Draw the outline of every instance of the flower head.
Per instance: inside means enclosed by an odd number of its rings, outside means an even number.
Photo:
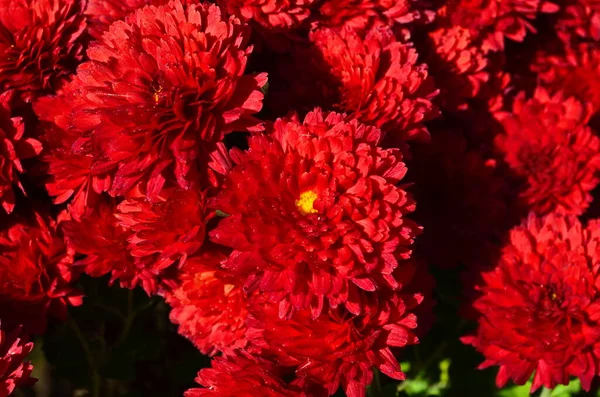
[[[7,91],[0,94],[0,203],[4,210],[9,213],[13,211],[15,204],[14,186],[18,187],[23,192],[23,188],[19,180],[18,174],[24,172],[24,168],[21,160],[27,159],[38,155],[42,149],[41,143],[37,140],[31,137],[27,136],[25,124],[23,118],[14,116],[12,110],[12,100],[14,96],[14,91]]]
[[[42,95],[54,93],[68,77],[72,74],[83,57],[82,34],[86,27],[86,23],[82,8],[85,2],[74,0],[5,0],[0,3],[0,73],[0,90],[14,89],[24,99],[29,101]]]
[[[559,384],[567,384],[571,375],[580,379],[584,389],[589,390],[592,379],[598,373],[600,340],[598,330],[600,318],[600,295],[598,289],[598,270],[600,266],[600,230],[598,221],[592,221],[585,229],[575,217],[551,214],[542,218],[530,215],[524,223],[511,231],[509,243],[504,247],[500,261],[494,270],[483,274],[484,282],[480,289],[482,295],[474,304],[481,315],[477,332],[471,336],[463,338],[464,342],[472,345],[486,357],[480,368],[499,366],[496,382],[498,387],[502,387],[509,379],[518,384],[525,384],[534,373],[532,391],[542,386],[552,388]]]
[[[567,98],[560,92],[551,96],[546,90],[539,88],[535,93],[534,97],[528,100],[521,93],[514,101],[512,113],[500,113],[497,117],[504,128],[504,133],[496,137],[496,146],[504,156],[507,163],[514,172],[525,180],[525,188],[522,195],[527,204],[538,213],[543,214],[553,211],[558,211],[571,214],[580,214],[588,207],[591,200],[590,192],[600,181],[597,176],[600,165],[600,139],[585,124],[591,115],[591,108],[573,98]]]
[[[244,21],[251,21],[256,23],[262,27],[270,30],[283,31],[299,27],[310,15],[312,6],[315,0],[270,0],[266,1],[262,0],[219,0],[217,3],[230,14],[234,15]]]
[[[368,386],[373,378],[372,369],[376,368],[386,375],[402,381],[405,376],[391,350],[392,347],[402,347],[419,341],[413,332],[417,324],[415,315],[408,312],[420,302],[423,297],[416,295],[383,294],[378,298],[371,300],[371,314],[356,317],[344,310],[328,310],[314,320],[309,309],[296,312],[291,319],[280,319],[278,305],[257,299],[251,303],[250,310],[252,314],[248,322],[251,349],[261,351],[257,355],[270,359],[279,366],[293,371],[294,380],[290,383],[300,387],[305,391],[322,390],[318,395],[334,395],[341,385],[349,397],[364,397]]]
[[[274,374],[274,365],[265,360],[257,359],[242,351],[226,357],[217,357],[212,360],[212,368],[205,368],[200,371],[196,381],[205,388],[190,389],[183,395],[187,397],[306,397],[306,395],[295,390],[291,387],[286,386],[283,381]]]
[[[172,308],[170,316],[172,322],[179,325],[179,333],[191,340],[198,349],[204,354],[213,355],[218,352],[246,347],[246,327],[247,307],[246,298],[241,288],[235,281],[219,268],[221,262],[227,260],[227,255],[219,249],[209,247],[199,254],[190,257],[178,273],[176,287],[169,289],[165,292],[166,301]]]
[[[410,246],[420,227],[404,217],[415,209],[413,199],[397,184],[407,172],[398,149],[382,149],[376,146],[382,137],[380,131],[355,121],[346,122],[343,115],[315,110],[307,115],[303,123],[294,118],[277,120],[271,135],[250,137],[248,151],[231,153],[235,165],[226,177],[223,187],[212,204],[213,208],[228,214],[210,234],[214,242],[233,248],[234,252],[224,266],[229,273],[244,279],[245,289],[261,291],[282,305],[282,314],[291,313],[292,309],[311,306],[316,317],[327,300],[331,306],[344,305],[353,313],[361,313],[360,295],[365,292],[398,286],[391,275],[399,260],[410,256]]]
[[[33,343],[29,342],[21,336],[21,328],[17,328],[11,332],[7,332],[0,323],[0,396],[9,396],[17,387],[33,385],[37,381],[30,377],[33,367],[29,362],[24,361],[26,357],[33,349]]]
[[[23,323],[27,333],[43,333],[46,327],[48,314],[63,319],[67,316],[67,304],[76,305],[81,304],[82,294],[71,285],[77,275],[73,268],[73,253],[65,246],[62,236],[57,229],[55,222],[40,214],[36,214],[32,221],[20,219],[6,225],[0,233],[0,314],[3,324],[12,327]]]
[[[58,142],[56,151],[50,148],[52,187],[63,201],[74,195],[86,195],[92,190],[97,193],[107,191],[114,196],[123,196],[139,184],[149,198],[155,198],[168,181],[172,181],[187,190],[203,178],[209,153],[226,133],[236,130],[261,130],[261,124],[252,115],[261,109],[263,95],[259,90],[266,82],[266,75],[243,75],[250,49],[248,45],[249,30],[235,18],[225,18],[217,6],[205,4],[185,6],[177,0],[161,7],[147,6],[129,14],[124,21],[116,21],[103,36],[88,49],[89,60],[78,67],[77,75],[59,97],[44,98],[36,107],[40,118],[52,124],[47,133],[47,140]],[[78,177],[68,182],[60,180],[74,173]],[[63,109],[58,116],[52,109]]]
[[[384,131],[406,138],[418,137],[429,134],[422,123],[436,116],[436,111],[430,100],[438,93],[434,89],[425,64],[417,64],[418,54],[411,45],[397,41],[390,30],[383,28],[374,29],[363,35],[350,28],[338,30],[323,28],[311,33],[311,40],[318,50],[330,73],[339,85],[339,97],[333,100],[336,107],[364,123],[374,125]]]
[[[553,13],[559,10],[558,5],[546,0],[516,0],[512,1],[498,0],[451,0],[440,10],[440,17],[451,26],[459,26],[469,29],[475,37],[481,38],[483,50],[504,50],[504,38],[519,42],[523,41],[528,31],[535,33],[535,29],[531,22],[535,19],[538,13]]]

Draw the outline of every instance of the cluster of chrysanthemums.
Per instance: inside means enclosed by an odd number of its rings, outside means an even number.
[[[587,390],[600,371],[600,221],[593,220],[593,191],[600,181],[600,141],[593,128],[600,126],[600,2],[593,0],[437,0],[218,0],[214,3],[190,0],[2,0],[0,10],[0,397],[34,381],[26,357],[33,347],[28,338],[44,333],[48,322],[67,318],[69,305],[85,304],[85,293],[76,287],[80,275],[107,276],[121,286],[163,296],[172,308],[171,320],[202,353],[214,356],[212,367],[198,373],[199,387],[188,391],[186,396],[331,396],[341,387],[349,397],[363,397],[375,370],[401,381],[405,376],[397,360],[403,346],[415,344],[431,323],[433,281],[426,265],[463,272],[464,315],[479,324],[476,332],[463,338],[486,358],[481,367],[497,366],[499,388],[510,380],[521,385],[533,377],[533,388],[557,386],[576,376]]]

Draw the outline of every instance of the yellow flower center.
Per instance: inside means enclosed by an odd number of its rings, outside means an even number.
[[[310,190],[305,192],[301,193],[299,199],[295,201],[295,204],[303,215],[313,214],[318,212],[313,206],[314,202],[318,197],[316,193]]]

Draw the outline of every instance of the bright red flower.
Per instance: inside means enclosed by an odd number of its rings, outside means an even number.
[[[326,396],[334,395],[341,385],[349,397],[365,397],[366,388],[373,380],[373,367],[394,379],[403,380],[405,376],[391,350],[392,347],[400,347],[419,342],[413,331],[417,325],[415,315],[407,312],[422,301],[421,295],[382,294],[372,300],[370,307],[372,311],[369,315],[356,317],[342,309],[326,310],[319,317],[314,318],[309,310],[298,311],[289,319],[280,319],[278,305],[257,300],[250,305],[252,314],[248,322],[250,343],[253,350],[260,349],[260,356],[271,359],[279,366],[293,369],[295,378],[292,383],[306,391],[319,390]]]
[[[247,305],[245,296],[239,285],[218,267],[228,258],[224,252],[209,247],[200,254],[190,257],[178,273],[178,278],[176,287],[165,292],[166,301],[172,307],[170,318],[172,322],[179,325],[179,333],[188,338],[204,354],[213,355],[219,352],[246,347],[246,329]]]
[[[23,324],[27,333],[34,334],[44,333],[48,314],[62,319],[66,317],[68,304],[77,306],[82,302],[82,294],[71,285],[77,275],[73,270],[73,252],[65,246],[62,235],[58,232],[54,221],[36,213],[35,220],[30,222],[20,219],[7,225],[0,232],[0,316],[4,324],[10,327]]]
[[[518,95],[515,99],[512,112],[499,113],[497,117],[504,128],[504,133],[496,136],[496,146],[503,154],[507,163],[516,174],[525,180],[525,187],[522,195],[527,204],[535,211],[540,214],[556,211],[571,214],[581,214],[589,205],[592,198],[589,192],[597,185],[600,180],[597,175],[600,168],[600,140],[585,123],[589,120],[591,108],[573,98],[567,98],[560,92],[551,97],[545,89],[538,88],[533,98],[527,100],[524,94]]]
[[[327,67],[339,85],[339,97],[333,100],[337,108],[364,123],[374,125],[384,131],[406,138],[428,136],[428,131],[422,123],[438,115],[430,100],[437,94],[429,77],[426,64],[417,64],[418,53],[411,45],[397,41],[390,30],[383,28],[371,30],[364,37],[351,28],[345,28],[338,31],[326,27],[311,33],[311,39]]]
[[[528,31],[532,32],[536,31],[531,22],[535,19],[538,13],[553,13],[558,11],[559,7],[555,4],[546,0],[450,0],[439,13],[441,18],[447,20],[450,26],[459,26],[469,29],[474,37],[481,37],[483,50],[504,50],[504,38],[519,42],[523,41]]]
[[[89,61],[80,65],[76,77],[58,98],[47,98],[36,107],[41,119],[56,124],[45,135],[53,135],[46,140],[60,142],[50,156],[58,157],[56,164],[50,165],[53,181],[48,190],[59,193],[58,200],[63,201],[74,194],[85,195],[92,189],[96,192],[107,191],[114,196],[124,195],[140,183],[148,198],[156,197],[167,181],[174,181],[185,190],[191,187],[205,172],[208,154],[226,133],[235,130],[261,130],[261,123],[251,115],[261,110],[263,95],[259,89],[266,83],[266,75],[243,75],[250,49],[247,42],[250,31],[236,19],[223,17],[216,5],[191,5],[184,8],[180,1],[172,1],[167,6],[143,8],[128,16],[125,21],[117,21],[88,51]],[[58,117],[53,109],[65,109]],[[70,164],[70,154],[77,164]]]
[[[205,368],[200,371],[196,381],[205,388],[190,389],[183,395],[187,397],[308,397],[303,393],[299,392],[285,385],[273,372],[273,365],[266,361],[257,359],[242,351],[227,357],[217,357],[212,360],[212,368]]]
[[[315,0],[218,0],[217,3],[230,14],[234,15],[244,21],[252,21],[269,30],[289,30],[300,26],[310,15],[312,6]]]
[[[77,0],[5,0],[0,3],[0,83],[0,90],[15,89],[27,102],[44,94],[51,94],[57,91],[63,82],[72,74],[83,57],[82,33],[86,27],[86,23],[82,8],[84,2]]]
[[[25,361],[26,356],[33,350],[33,343],[29,342],[24,338],[20,336],[21,332],[20,327],[9,333],[0,325],[0,397],[7,397],[18,387],[33,385],[37,380],[30,377],[33,367],[29,362]]]
[[[420,2],[412,0],[401,0],[397,1],[381,0],[326,0],[320,3],[317,16],[314,19],[318,26],[327,26],[339,29],[345,26],[359,30],[367,30],[382,24],[389,26],[396,24],[404,24],[418,20],[430,21],[434,16],[434,12],[429,10],[419,8]]]
[[[223,187],[212,204],[213,208],[228,214],[210,234],[214,242],[233,248],[234,252],[224,267],[232,274],[243,279],[247,290],[260,290],[281,305],[282,316],[311,305],[314,317],[318,315],[327,300],[331,306],[344,305],[351,313],[361,313],[361,294],[387,288],[397,288],[397,282],[390,276],[400,260],[410,256],[412,242],[420,227],[404,217],[415,209],[413,199],[397,184],[407,172],[399,150],[377,148],[381,138],[381,131],[355,121],[345,122],[343,114],[324,113],[317,109],[307,115],[303,123],[294,118],[277,120],[272,135],[250,137],[248,152],[232,151],[231,155],[235,165],[226,177]]]
[[[443,107],[452,110],[462,110],[468,107],[468,100],[476,98],[489,101],[495,103],[502,100],[503,90],[508,84],[510,78],[509,74],[502,71],[503,65],[494,54],[484,51],[478,43],[474,42],[472,33],[466,28],[459,26],[454,26],[450,28],[439,28],[429,34],[433,47],[433,52],[427,61],[435,81],[441,92],[441,96],[438,100],[443,103]]]
[[[568,384],[570,375],[578,377],[584,389],[589,390],[591,381],[600,371],[600,300],[598,272],[600,265],[600,224],[593,220],[585,229],[575,217],[550,214],[542,219],[532,215],[521,225],[511,231],[509,244],[504,247],[502,256],[495,270],[483,274],[484,283],[481,289],[482,296],[475,302],[475,308],[480,312],[479,327],[475,335],[463,338],[463,342],[472,345],[486,357],[480,368],[500,366],[496,381],[498,387],[502,387],[510,379],[518,384],[525,384],[534,373],[532,392],[542,386],[552,388],[559,384]]]
[[[19,180],[18,174],[25,172],[21,161],[38,155],[42,149],[41,143],[37,140],[26,135],[26,130],[23,118],[14,116],[12,110],[12,104],[14,95],[14,91],[7,91],[0,94],[0,203],[6,212],[10,213],[14,210],[15,203],[14,186],[17,186],[20,190],[24,192],[23,188]]]
[[[88,20],[88,27],[87,31],[90,36],[97,40],[101,39],[103,33],[107,31],[109,27],[113,22],[124,19],[127,15],[144,6],[150,4],[154,4],[162,2],[164,4],[167,0],[158,1],[152,0],[87,0],[87,5],[85,10],[85,14]]]
[[[165,188],[154,200],[149,200],[143,192],[135,190],[123,201],[117,206],[115,216],[119,224],[128,234],[128,249],[133,257],[146,259],[151,258],[149,262],[154,272],[158,272],[176,263],[180,266],[184,264],[187,256],[194,254],[202,246],[205,235],[205,216],[204,195],[196,189]]]

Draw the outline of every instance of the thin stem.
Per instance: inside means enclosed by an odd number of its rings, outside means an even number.
[[[71,327],[73,330],[83,349],[87,360],[90,366],[92,373],[92,386],[91,397],[99,397],[100,395],[101,378],[96,368],[94,358],[87,341],[77,323],[73,319],[70,322]]]

